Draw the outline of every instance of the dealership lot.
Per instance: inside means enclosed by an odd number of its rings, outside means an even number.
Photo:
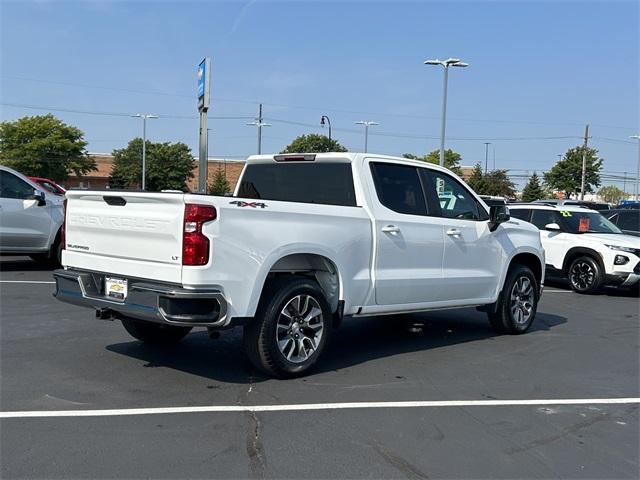
[[[559,283],[547,286],[533,330],[525,336],[495,336],[484,315],[471,309],[432,313],[347,320],[336,334],[319,370],[306,378],[284,381],[269,379],[254,371],[242,351],[240,330],[224,332],[218,340],[210,340],[205,331],[196,331],[171,350],[147,347],[132,339],[118,323],[95,320],[91,311],[60,303],[52,297],[51,272],[19,257],[6,257],[0,260],[0,310],[1,412],[56,412],[94,409],[107,416],[62,416],[1,418],[2,478],[66,478],[121,477],[200,478],[204,477],[375,478],[509,477],[639,478],[638,453],[640,443],[638,410],[639,384],[639,299],[634,293],[610,291],[598,296],[578,296]],[[274,406],[275,411],[192,411],[199,406],[240,408],[247,405]],[[287,410],[291,405],[329,403],[321,410]],[[398,402],[433,401],[441,404],[412,407]],[[542,402],[557,399],[581,400],[563,406]],[[169,408],[132,415],[131,409]],[[529,400],[528,404],[510,405],[502,400]],[[345,408],[349,402],[369,402],[359,408]],[[472,404],[477,400],[495,400],[494,404]],[[632,399],[619,404],[609,402],[621,398]],[[170,412],[173,407],[185,407],[182,412]]]

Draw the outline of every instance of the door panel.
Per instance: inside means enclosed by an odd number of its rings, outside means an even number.
[[[373,179],[369,184],[369,188],[378,198],[372,198],[372,207],[374,211],[376,247],[375,256],[375,297],[377,305],[393,305],[415,303],[426,303],[440,300],[442,293],[442,279],[443,231],[439,219],[429,216],[420,178],[416,167],[390,163],[370,162]]]
[[[503,250],[495,233],[489,230],[486,211],[469,190],[453,177],[443,172],[432,170],[428,170],[428,195],[439,211],[439,221],[443,224],[444,240],[443,271],[442,287],[443,291],[442,300],[451,301],[468,300],[471,304],[474,299],[484,299],[492,297],[495,293],[503,262]]]

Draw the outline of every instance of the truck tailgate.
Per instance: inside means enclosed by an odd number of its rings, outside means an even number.
[[[184,209],[184,194],[178,193],[68,191],[67,195],[66,232],[65,250],[63,254],[63,266],[109,273],[113,272],[123,276],[154,279],[175,283],[182,283],[182,240]]]

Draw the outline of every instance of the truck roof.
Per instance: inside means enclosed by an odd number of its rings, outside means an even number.
[[[293,162],[298,161],[332,162],[351,163],[363,158],[372,158],[378,160],[386,160],[404,164],[432,168],[430,169],[439,170],[451,174],[451,171],[438,165],[418,160],[401,157],[371,153],[353,152],[325,152],[321,153],[298,153],[250,155],[245,162],[251,164],[271,163],[277,161],[289,161]],[[303,157],[309,157],[308,159]]]

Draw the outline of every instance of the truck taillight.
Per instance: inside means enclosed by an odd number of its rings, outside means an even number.
[[[202,228],[203,224],[216,219],[217,215],[215,207],[209,205],[193,204],[185,204],[184,219],[183,241],[182,262],[183,265],[205,265],[208,263],[210,246],[209,240],[202,232]]]
[[[60,241],[61,249],[65,249],[66,245],[66,219],[67,205],[68,201],[66,197],[63,202],[63,221],[61,226],[61,230]]]

